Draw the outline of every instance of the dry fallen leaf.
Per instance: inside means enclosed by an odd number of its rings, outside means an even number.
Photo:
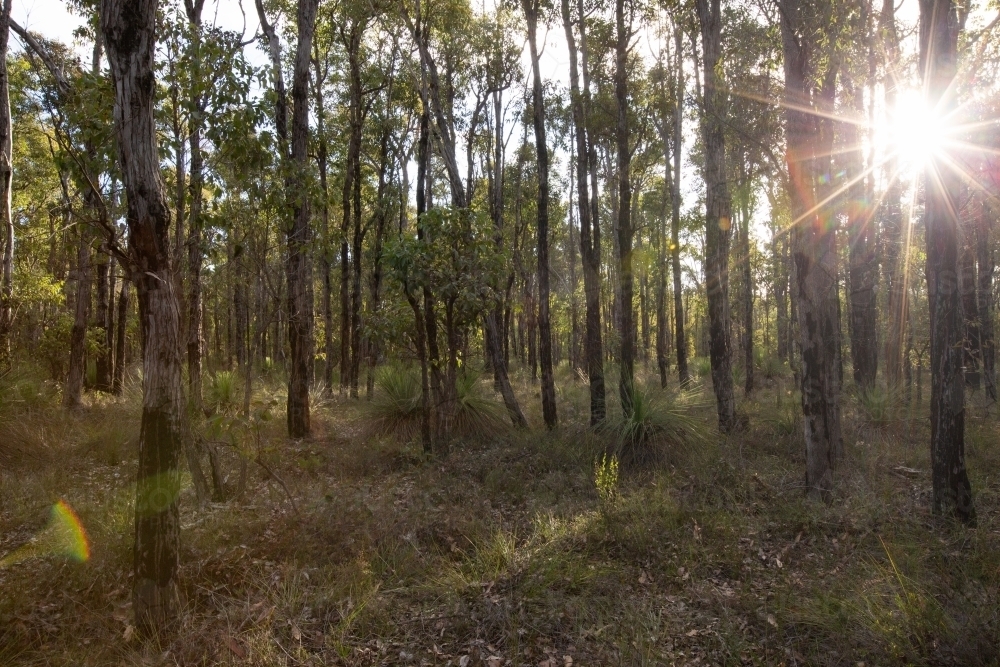
[[[467,667],[471,662],[471,657],[468,655],[462,655],[459,660],[459,667]]]
[[[488,667],[500,667],[503,663],[503,658],[499,656],[489,656],[487,660]]]
[[[128,642],[134,635],[135,631],[135,627],[130,624],[127,624],[123,636],[123,641]]]
[[[572,667],[573,663],[573,659],[572,657],[568,655],[564,655],[563,657],[564,667]]]
[[[246,657],[246,651],[240,644],[237,640],[232,637],[227,637],[227,646],[238,658],[243,659]]]
[[[698,635],[698,630],[696,629],[692,629],[686,633],[686,636],[690,637],[694,637]]]
[[[772,614],[768,614],[767,617],[767,622],[774,627],[777,628],[777,624],[775,616]]]
[[[297,641],[301,641],[302,635],[300,630],[297,626],[293,624],[291,633],[294,640]]]

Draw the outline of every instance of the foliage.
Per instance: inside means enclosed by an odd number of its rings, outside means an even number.
[[[862,422],[865,426],[877,430],[884,430],[898,424],[903,417],[906,407],[906,401],[905,390],[899,387],[889,387],[882,385],[876,384],[869,388],[858,388],[856,399],[856,405]]]
[[[656,388],[644,389],[634,385],[632,392],[632,414],[609,418],[604,428],[611,440],[609,451],[626,466],[646,466],[660,463],[679,451],[702,443],[707,437],[704,424],[693,414],[699,400],[692,392],[673,393]]]
[[[240,393],[240,379],[234,371],[218,371],[210,377],[206,387],[204,401],[207,408],[214,412],[225,413],[230,413],[237,409]]]
[[[611,503],[617,496],[619,491],[618,487],[619,483],[619,464],[617,456],[608,457],[606,453],[595,464],[594,472],[595,484],[598,496],[602,503],[607,504]]]

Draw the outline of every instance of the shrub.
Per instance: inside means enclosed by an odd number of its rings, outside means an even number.
[[[504,428],[506,424],[506,410],[493,396],[483,389],[479,374],[467,372],[459,375],[456,383],[457,405],[454,427],[457,435],[469,436],[474,435],[483,435]]]
[[[421,416],[421,389],[419,373],[410,368],[394,365],[389,365],[378,370],[375,380],[375,390],[371,401],[366,404],[365,413],[367,424],[365,430],[369,436],[393,434],[403,439],[410,439],[419,432]]]
[[[205,398],[206,407],[214,412],[229,412],[237,408],[238,404],[239,384],[239,379],[236,373],[232,371],[219,371],[210,377]]]
[[[693,414],[697,407],[695,394],[688,392],[674,394],[658,389],[645,390],[635,387],[631,390],[633,410],[629,416],[620,416],[608,419],[605,428],[612,439],[610,452],[626,465],[640,466],[658,463],[677,450],[705,441],[706,436],[704,426]]]
[[[692,362],[696,375],[700,378],[708,377],[711,373],[711,362],[709,357],[695,357]]]

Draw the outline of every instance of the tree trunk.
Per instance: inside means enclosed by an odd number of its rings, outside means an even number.
[[[577,157],[575,170],[580,228],[581,263],[583,272],[585,300],[585,347],[586,367],[590,384],[590,425],[594,426],[602,422],[606,415],[600,304],[600,242],[598,222],[596,215],[599,207],[592,205],[591,196],[596,199],[597,190],[589,191],[587,179],[593,148],[589,139],[587,114],[589,105],[589,89],[581,93],[579,79],[578,56],[571,23],[569,0],[562,0],[561,6],[563,22],[570,56],[570,79],[572,112],[575,132]],[[585,60],[585,26],[582,19],[578,23],[581,34],[581,47]],[[578,6],[582,10],[582,0]]]
[[[616,30],[614,83],[616,104],[616,117],[615,134],[617,154],[618,184],[618,234],[619,306],[621,310],[620,331],[621,346],[619,391],[624,416],[629,419],[633,412],[634,380],[635,334],[633,295],[632,245],[634,232],[632,223],[631,198],[631,168],[630,131],[628,121],[628,83],[627,60],[632,27],[626,28],[624,0],[616,0],[615,18]]]
[[[817,207],[816,180],[828,177],[828,172],[821,172],[816,163],[820,155],[829,162],[830,151],[822,151],[820,132],[815,116],[809,111],[813,104],[809,81],[813,73],[809,59],[810,45],[804,42],[801,8],[787,0],[783,0],[781,25],[785,75],[786,157],[790,185],[789,192],[792,215],[795,307],[798,315],[802,365],[801,383],[806,453],[806,489],[809,496],[830,500],[833,484],[833,471],[842,452],[837,375],[837,343],[839,339],[837,278],[837,255],[835,229],[828,219],[829,213]]]
[[[996,367],[996,352],[994,338],[993,309],[993,278],[995,263],[991,242],[992,212],[988,204],[980,198],[978,204],[979,208],[977,218],[976,240],[977,246],[979,311],[983,377],[985,391],[990,400],[995,402],[997,398]]]
[[[877,261],[875,227],[871,209],[866,202],[862,146],[857,126],[853,123],[842,123],[845,144],[851,149],[847,157],[846,177],[849,185],[845,197],[849,246],[850,327],[852,360],[854,381],[861,389],[870,389],[875,386],[878,358],[878,314],[876,288],[878,266]],[[863,115],[863,88],[854,83],[849,92],[853,97],[853,107],[858,116]]]
[[[115,131],[120,164],[128,201],[129,248],[139,295],[139,307],[144,335],[143,403],[135,509],[135,533],[133,607],[137,626],[150,633],[166,630],[179,608],[176,574],[178,565],[179,527],[178,497],[180,489],[179,462],[183,405],[179,348],[179,311],[171,267],[168,235],[170,215],[161,180],[154,114],[155,73],[154,67],[157,0],[102,0],[100,15],[115,91]]]
[[[202,293],[201,276],[203,260],[203,223],[201,216],[203,201],[203,160],[201,140],[205,101],[202,93],[195,93],[190,101],[189,129],[190,167],[190,203],[188,215],[188,235],[187,240],[188,262],[188,286],[187,351],[189,403],[196,413],[202,411],[202,360],[203,352]],[[191,63],[192,75],[197,91],[201,81],[201,17],[204,0],[185,0],[185,8],[192,30],[191,50],[193,55]]]
[[[109,258],[103,251],[103,247],[96,255],[95,271],[96,287],[96,305],[93,323],[103,344],[107,338],[107,326],[109,306]],[[111,388],[111,349],[102,345],[96,356],[95,390],[109,392]]]
[[[546,136],[544,112],[544,100],[537,44],[537,23],[539,8],[538,0],[522,0],[528,28],[528,38],[533,74],[533,122],[536,146],[538,187],[537,196],[537,249],[539,358],[541,370],[541,390],[543,418],[547,428],[552,430],[557,424],[557,417],[553,371],[551,324],[550,319],[550,290],[548,248],[549,157]]]
[[[752,393],[754,388],[754,364],[753,315],[754,291],[750,251],[750,234],[751,212],[745,199],[742,203],[740,234],[740,248],[742,279],[743,317],[743,344],[745,375],[744,379],[745,383],[744,388],[745,396],[749,397]]]
[[[333,391],[333,362],[335,355],[333,332],[331,244],[329,219],[328,152],[325,124],[324,96],[322,88],[326,77],[326,71],[320,69],[320,58],[317,50],[314,65],[316,71],[314,84],[317,124],[317,162],[322,199],[321,206],[321,239],[319,265],[323,289],[322,297],[323,305],[324,337],[324,364],[323,385],[326,392],[331,395]]]
[[[127,276],[123,276],[119,296],[117,302],[117,312],[114,373],[112,391],[115,395],[121,395],[123,390],[126,358],[126,339],[128,315],[130,303],[129,280]]]
[[[0,208],[0,215],[3,225],[1,246],[3,251],[0,273],[0,372],[12,361],[10,334],[13,323],[13,268],[14,246],[14,225],[11,206],[12,182],[12,148],[13,144],[9,81],[7,62],[9,38],[10,18],[12,0],[4,0],[0,16]]]
[[[67,379],[63,396],[63,405],[68,408],[76,408],[80,406],[85,376],[86,356],[86,336],[91,297],[90,260],[90,229],[81,222],[77,222],[77,229],[79,236],[76,271],[77,285],[75,295],[74,320],[71,331],[70,342],[70,355]]]
[[[292,218],[287,237],[288,334],[291,353],[287,405],[287,422],[289,437],[304,438],[311,434],[309,395],[309,382],[313,357],[312,322],[313,317],[312,266],[309,249],[310,239],[310,204],[307,184],[304,179],[308,157],[309,122],[308,89],[310,57],[318,0],[299,0],[297,12],[298,41],[293,72],[292,95],[291,161],[293,170],[286,183],[286,189],[292,198]]]
[[[676,60],[676,75],[674,85],[674,123],[672,152],[673,160],[673,171],[671,201],[671,234],[670,251],[673,287],[675,341],[679,382],[682,387],[687,386],[690,380],[687,359],[687,343],[685,333],[685,321],[681,277],[679,234],[680,226],[681,186],[681,159],[683,136],[683,100],[685,83],[683,63],[682,31],[678,25],[674,33]]]
[[[705,271],[708,300],[710,347],[713,387],[715,391],[720,432],[728,433],[737,427],[732,377],[729,332],[728,271],[728,256],[732,217],[725,161],[724,125],[726,99],[724,90],[717,82],[717,65],[721,56],[721,29],[722,17],[719,0],[696,0],[703,45],[704,91],[703,137],[705,158],[706,202]]]
[[[928,160],[925,176],[926,271],[929,300],[932,385],[931,408],[931,457],[933,496],[932,507],[936,514],[953,514],[967,523],[974,523],[976,516],[964,455],[964,383],[962,379],[962,306],[956,294],[960,249],[959,196],[964,185],[961,176],[949,162],[949,157],[934,154]],[[957,39],[962,28],[958,8],[951,0],[920,0],[920,65],[928,107],[946,116],[956,105],[953,94],[949,93],[957,68]]]

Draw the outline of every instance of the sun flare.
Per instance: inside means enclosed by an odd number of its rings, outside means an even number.
[[[902,93],[897,100],[894,109],[890,110],[886,130],[888,137],[890,150],[898,157],[901,170],[914,171],[923,168],[929,159],[943,148],[945,142],[947,126],[943,118],[926,103],[919,91],[911,90]]]

